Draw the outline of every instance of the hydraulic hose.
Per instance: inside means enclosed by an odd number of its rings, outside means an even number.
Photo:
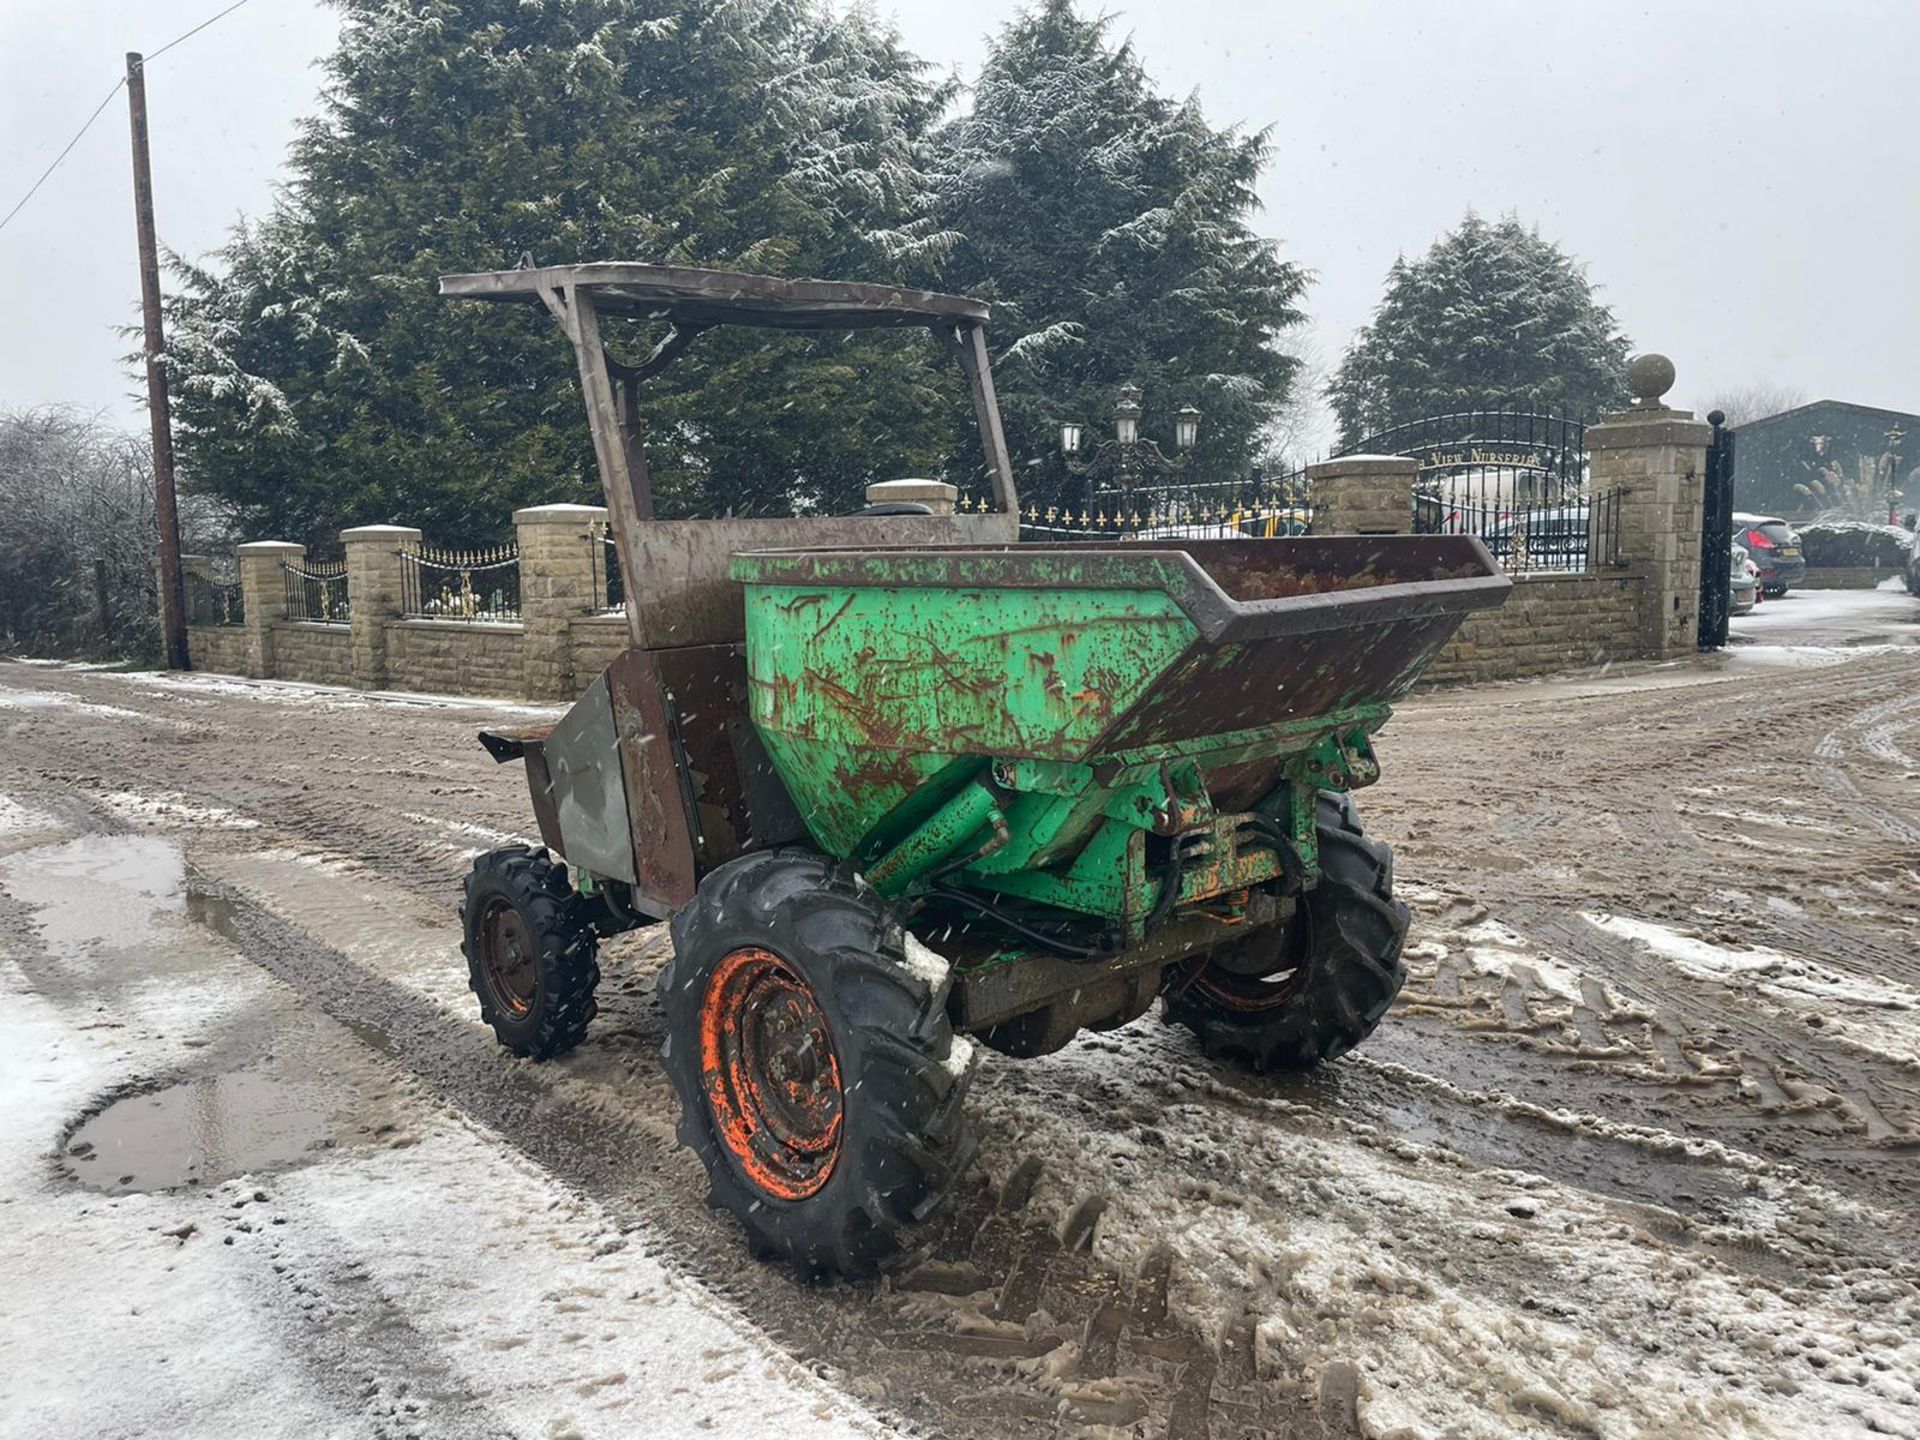
[[[1181,838],[1175,838],[1171,844],[1167,864],[1163,869],[1160,893],[1145,922],[1144,936],[1152,936],[1170,917],[1177,902],[1184,877],[1186,854]]]
[[[1065,937],[1049,934],[1027,923],[973,892],[953,884],[935,883],[932,888],[936,893],[980,912],[1011,931],[1054,953],[1073,960],[1090,960],[1103,959],[1112,952],[1106,945],[1091,945]]]
[[[1305,866],[1290,838],[1272,818],[1260,815],[1246,817],[1237,828],[1241,831],[1249,832],[1275,850],[1281,865],[1282,877],[1281,894],[1297,894],[1305,888]]]

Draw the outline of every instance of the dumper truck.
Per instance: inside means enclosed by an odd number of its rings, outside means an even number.
[[[1211,1055],[1259,1069],[1301,1070],[1339,1057],[1375,1030],[1401,987],[1408,909],[1394,898],[1392,854],[1362,829],[1351,794],[1378,778],[1375,733],[1468,613],[1503,603],[1509,583],[1474,536],[1408,535],[1020,544],[1018,498],[994,391],[980,301],[883,285],[786,279],[622,261],[446,276],[445,296],[545,309],[572,343],[626,594],[629,645],[552,726],[489,728],[479,739],[497,760],[523,762],[541,843],[479,855],[463,887],[463,946],[482,1017],[512,1054],[547,1061],[582,1042],[594,1017],[600,939],[641,925],[669,924],[673,950],[657,981],[681,1137],[756,1247],[809,1272],[863,1277],[923,1247],[975,1153],[964,1098],[982,1046],[1018,1059],[1056,1052],[1084,1028],[1116,1030],[1159,1008]],[[971,398],[992,502],[957,514],[897,503],[850,515],[657,519],[638,402],[645,382],[718,325],[809,332],[915,327],[959,366]],[[661,338],[636,364],[609,355],[602,317],[645,321]]]

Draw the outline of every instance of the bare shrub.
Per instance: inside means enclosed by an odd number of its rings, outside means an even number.
[[[121,431],[98,416],[71,407],[54,406],[0,413],[0,652],[151,660],[158,652],[155,518],[151,450],[146,438]],[[202,504],[187,503],[181,518],[190,546],[224,543],[226,525]]]

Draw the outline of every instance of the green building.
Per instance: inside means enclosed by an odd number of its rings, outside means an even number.
[[[1793,521],[1809,521],[1821,516],[1882,521],[1920,506],[1920,415],[1831,400],[1821,400],[1739,425],[1735,432],[1735,506],[1742,511],[1778,514]]]

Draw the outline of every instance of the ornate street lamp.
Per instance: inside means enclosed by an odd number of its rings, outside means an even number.
[[[1139,419],[1143,409],[1139,402],[1142,391],[1136,386],[1127,384],[1120,387],[1113,414],[1116,442],[1123,447],[1138,444]]]
[[[1174,474],[1186,468],[1198,436],[1201,412],[1190,404],[1182,407],[1175,416],[1174,446],[1181,454],[1166,456],[1155,441],[1140,439],[1141,389],[1129,383],[1119,388],[1113,413],[1114,440],[1100,443],[1086,461],[1075,459],[1082,450],[1084,427],[1076,422],[1063,422],[1060,428],[1061,450],[1071,475],[1093,478],[1110,478],[1118,501],[1123,505],[1146,474]]]

